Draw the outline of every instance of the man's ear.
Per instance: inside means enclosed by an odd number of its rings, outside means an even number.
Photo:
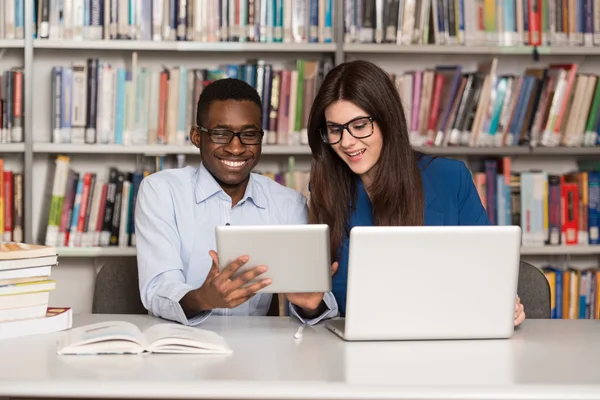
[[[189,133],[190,140],[194,145],[195,147],[200,148],[201,140],[201,133],[198,128],[199,127],[193,126],[192,126],[190,130],[190,135]]]

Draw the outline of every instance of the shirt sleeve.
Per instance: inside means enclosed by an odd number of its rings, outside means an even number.
[[[290,315],[291,315],[297,318],[304,324],[313,325],[325,319],[333,318],[338,315],[338,304],[332,292],[324,293],[323,301],[326,307],[326,308],[322,314],[312,319],[304,319],[300,314],[300,308],[288,301]],[[288,209],[287,223],[293,225],[308,224],[308,210],[305,197],[299,193],[298,201],[297,199]]]
[[[210,315],[210,311],[203,312],[190,319],[187,318],[179,302],[184,295],[195,288],[186,283],[180,254],[181,240],[177,227],[172,198],[172,194],[168,188],[145,178],[141,183],[138,192],[135,213],[135,228],[140,295],[143,305],[154,315],[186,325],[196,325],[202,322]]]
[[[459,225],[491,225],[484,207],[474,184],[471,173],[464,163],[460,163],[460,177],[458,202],[459,220]]]

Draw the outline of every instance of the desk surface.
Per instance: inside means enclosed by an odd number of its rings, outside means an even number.
[[[406,342],[346,343],[322,326],[306,327],[303,339],[293,339],[299,324],[287,318],[261,317],[211,317],[202,327],[220,332],[234,351],[233,355],[189,355],[57,356],[55,342],[59,333],[0,340],[0,396],[55,397],[260,399],[558,399],[600,399],[600,320],[526,320],[510,340]],[[75,315],[74,326],[115,319],[129,320],[143,329],[158,321],[150,316]]]

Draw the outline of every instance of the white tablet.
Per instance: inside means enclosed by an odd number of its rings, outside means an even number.
[[[260,265],[266,265],[269,270],[256,279],[270,278],[272,283],[258,292],[265,293],[283,293],[326,292],[331,290],[331,270],[329,232],[329,227],[324,224],[305,225],[221,226],[216,227],[216,240],[219,265],[221,270],[240,256],[247,255],[250,259],[235,275]]]

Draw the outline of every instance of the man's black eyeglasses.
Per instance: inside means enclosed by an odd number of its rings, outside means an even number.
[[[373,117],[368,117],[360,116],[362,117],[357,117],[344,124],[327,123],[326,128],[320,128],[320,133],[323,141],[328,144],[335,144],[341,141],[344,130],[347,130],[353,138],[360,139],[367,138],[373,134]]]
[[[210,138],[213,143],[218,144],[228,144],[237,136],[242,144],[247,145],[256,145],[261,144],[264,134],[264,130],[253,130],[238,132],[234,132],[230,130],[224,129],[211,129],[205,128],[201,126],[196,127],[202,132],[208,133]]]

